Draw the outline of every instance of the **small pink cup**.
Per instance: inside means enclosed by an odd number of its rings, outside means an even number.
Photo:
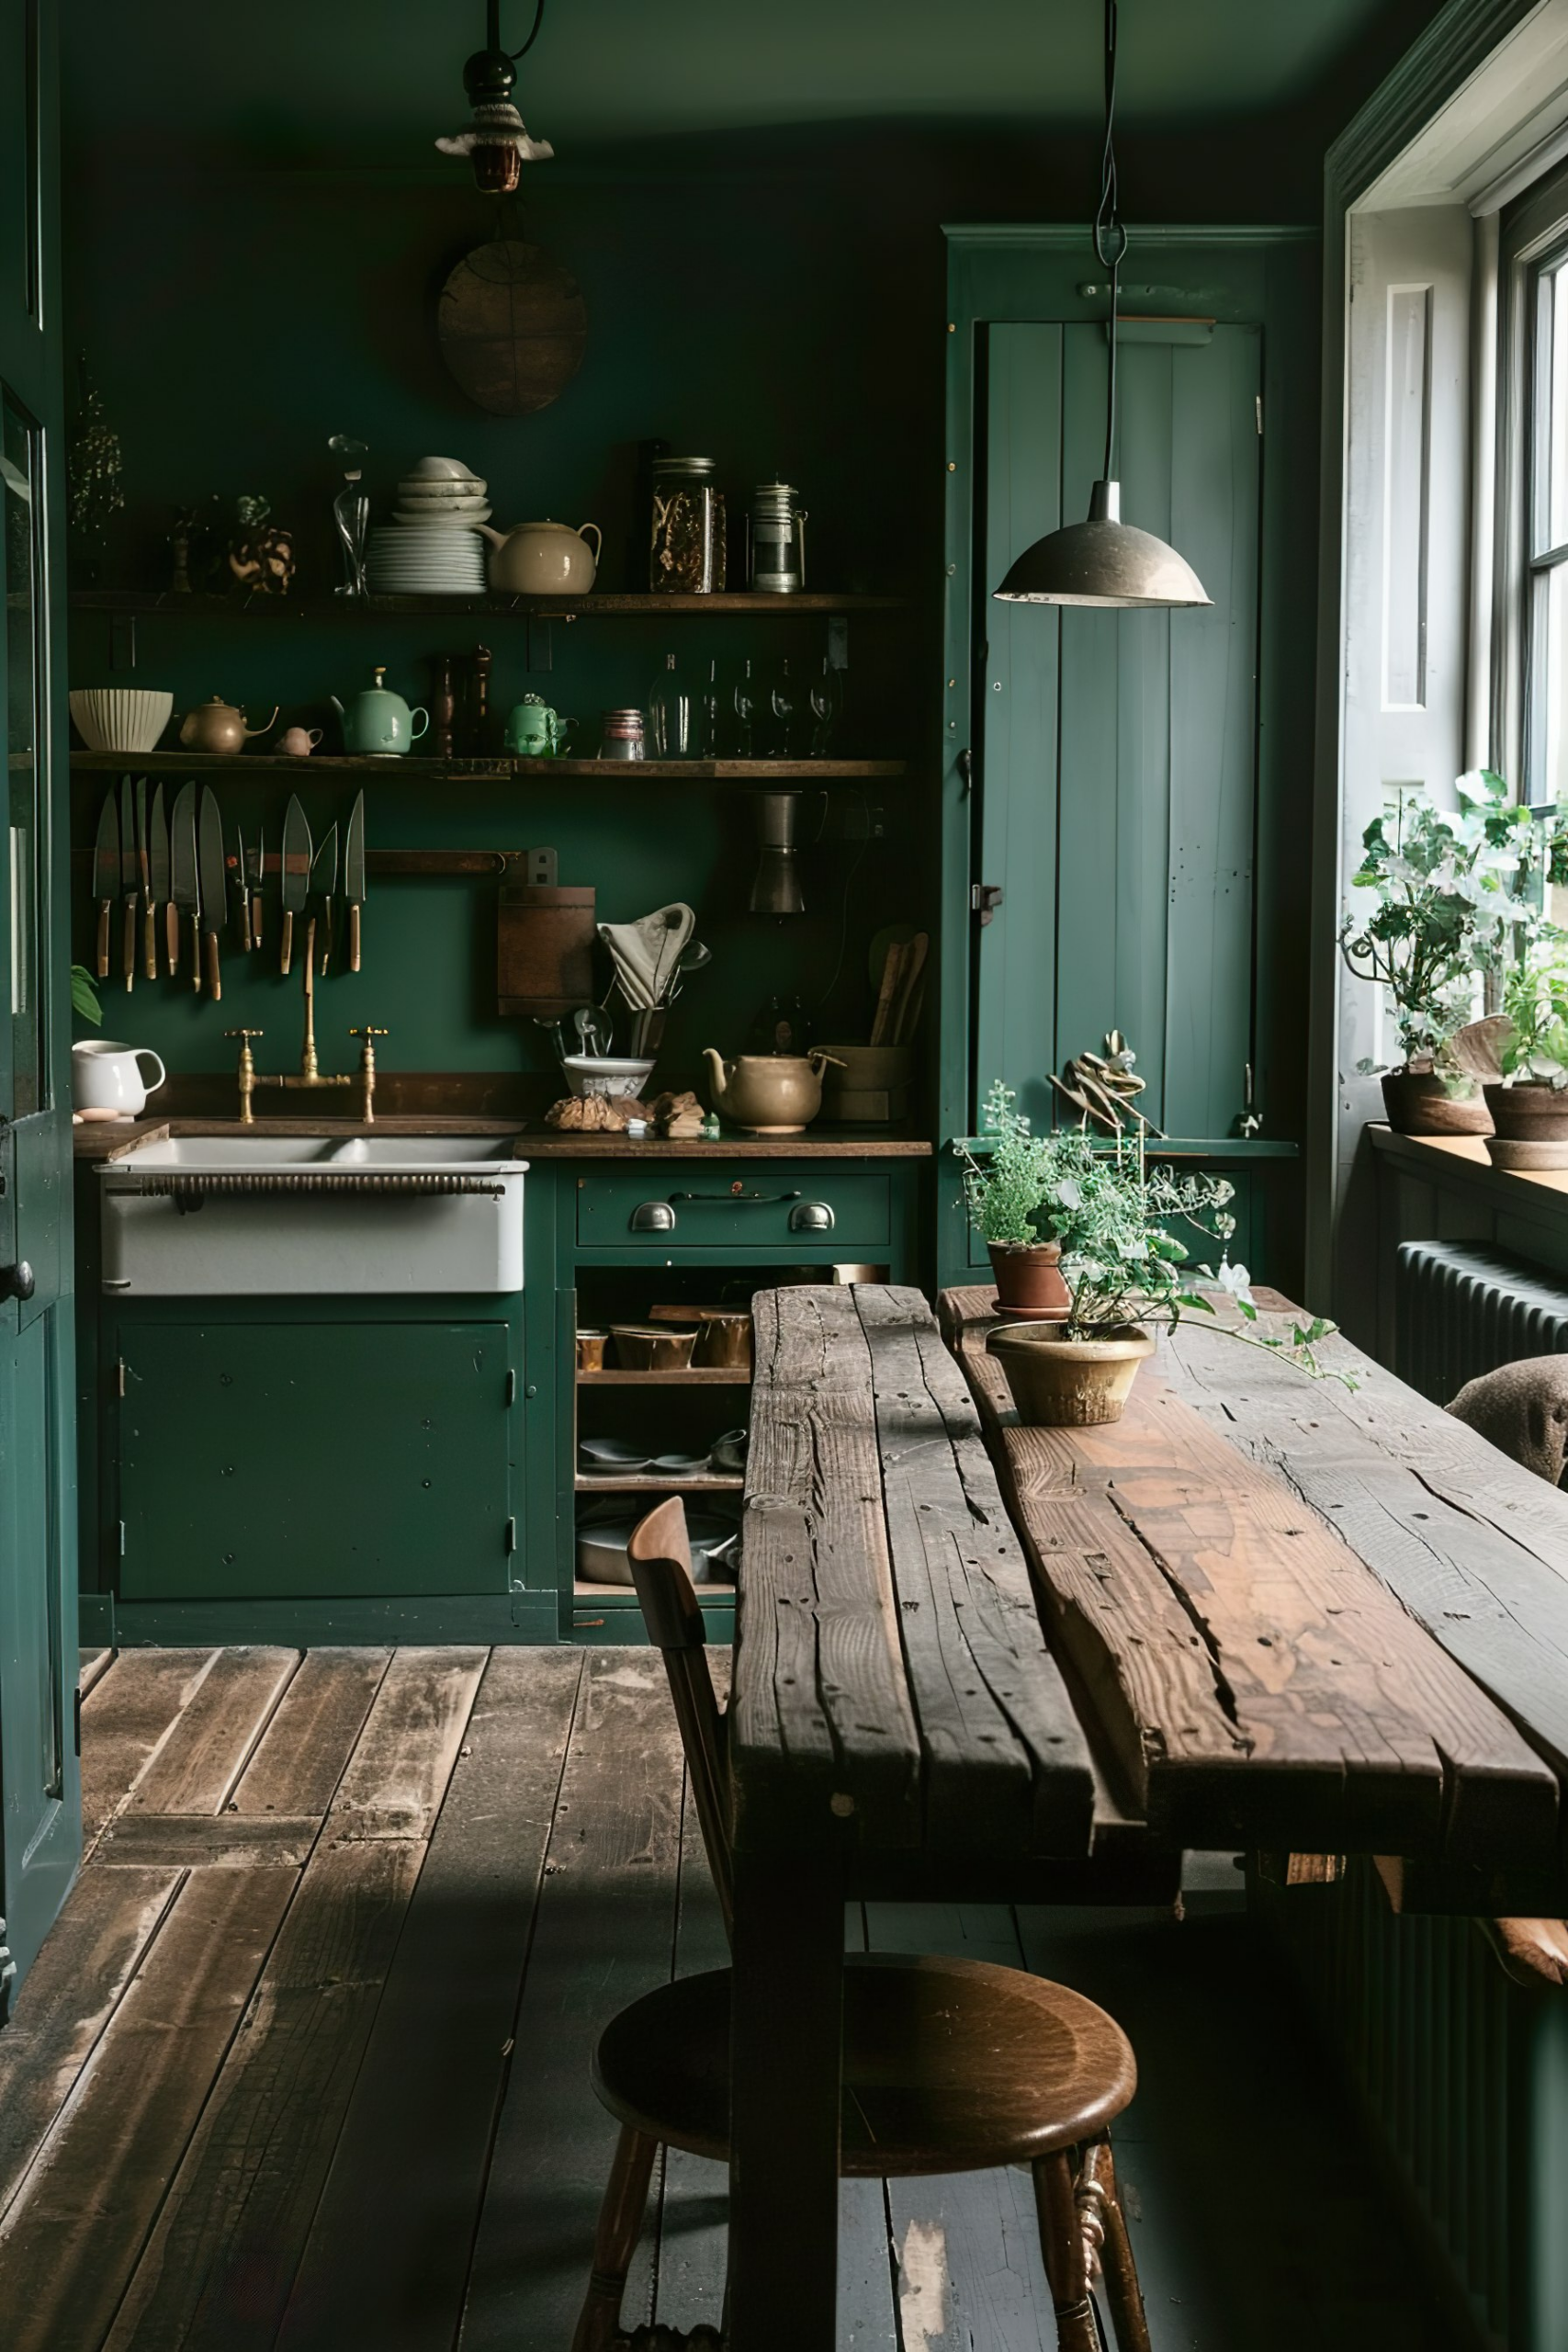
[[[317,728],[309,729],[299,726],[290,726],[276,740],[276,748],[279,752],[291,757],[304,758],[309,756],[322,739],[323,729]]]

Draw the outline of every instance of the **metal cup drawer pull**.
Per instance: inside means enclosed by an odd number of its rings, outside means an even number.
[[[682,1203],[739,1206],[795,1204],[788,1218],[789,1230],[795,1233],[828,1232],[835,1227],[835,1213],[827,1202],[804,1200],[798,1188],[773,1194],[744,1191],[739,1183],[724,1193],[703,1193],[682,1191],[671,1193],[666,1201],[648,1200],[634,1208],[628,1224],[634,1232],[672,1232],[677,1226],[676,1204]]]

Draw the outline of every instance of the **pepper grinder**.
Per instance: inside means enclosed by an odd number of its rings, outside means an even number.
[[[456,703],[452,656],[444,653],[437,659],[433,699],[432,726],[434,756],[449,760],[455,756]]]

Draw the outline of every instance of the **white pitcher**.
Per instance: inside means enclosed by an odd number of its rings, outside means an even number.
[[[72,1048],[73,1097],[75,1109],[105,1111],[134,1118],[144,1110],[148,1095],[166,1083],[166,1070],[159,1056],[150,1049],[134,1047],[123,1042],[96,1039],[77,1042]],[[149,1063],[156,1069],[156,1077],[147,1076],[142,1066]]]

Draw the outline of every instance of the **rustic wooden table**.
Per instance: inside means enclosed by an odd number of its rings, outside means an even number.
[[[730,2261],[731,2352],[835,2352],[842,1903],[855,1896],[1144,1902],[1174,1898],[1184,1847],[1268,1854],[1279,1876],[1322,1874],[1350,1851],[1377,1855],[1393,1899],[1410,1907],[1533,1914],[1565,1905],[1557,1783],[1568,1758],[1568,1506],[1365,1359],[1355,1396],[1215,1334],[1183,1329],[1143,1374],[1121,1424],[1080,1432],[1019,1428],[986,1340],[991,1293],[944,1293],[941,1328],[919,1293],[872,1286],[759,1293],[744,1557],[729,1731],[737,1860]]]

